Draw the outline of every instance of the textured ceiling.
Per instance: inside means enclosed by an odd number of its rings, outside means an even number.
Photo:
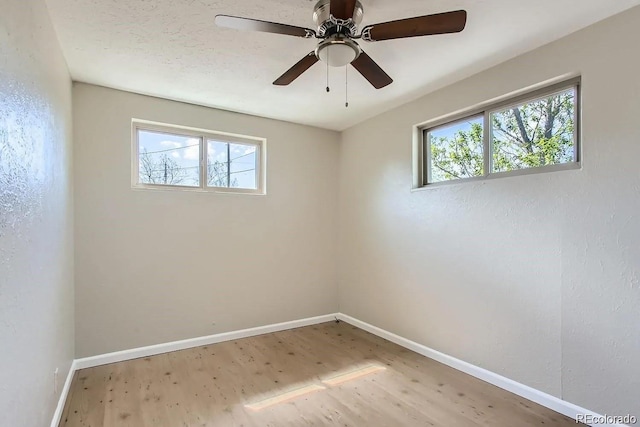
[[[312,13],[315,0],[47,0],[53,22],[74,80],[140,93],[332,129],[341,130],[382,112],[563,36],[638,4],[640,0],[543,0],[529,1],[497,0],[362,0],[365,13],[360,27],[372,23],[459,9],[468,10],[467,26],[463,33],[370,43],[362,41],[361,46],[395,81],[382,90],[375,90],[351,67],[348,71],[349,108],[345,108],[345,68],[330,68],[331,93],[326,93],[326,66],[319,62],[288,87],[276,87],[270,83],[315,47],[316,40],[217,28],[214,23],[215,14],[229,14],[313,28]]]

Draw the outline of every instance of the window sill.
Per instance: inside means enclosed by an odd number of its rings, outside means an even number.
[[[573,162],[569,163],[532,168],[503,172],[497,172],[484,176],[459,179],[426,184],[418,187],[411,188],[411,192],[415,192],[452,186],[464,185],[468,183],[482,183],[496,179],[518,177],[530,175],[536,175],[556,172],[576,170],[581,170],[582,166],[580,162]]]
[[[187,186],[157,185],[134,184],[131,188],[135,191],[169,192],[189,192],[194,193],[217,194],[252,196],[266,196],[266,190],[235,189],[215,188],[189,187]]]

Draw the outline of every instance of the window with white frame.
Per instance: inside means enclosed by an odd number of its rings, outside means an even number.
[[[493,104],[479,111],[473,111],[460,118],[430,125],[422,130],[423,142],[421,148],[423,163],[421,185],[535,172],[551,171],[574,168],[579,165],[579,143],[578,139],[579,97],[580,79],[571,80]]]
[[[212,191],[264,194],[265,139],[263,139],[134,120],[133,125],[133,186],[140,188],[154,188],[197,189]]]

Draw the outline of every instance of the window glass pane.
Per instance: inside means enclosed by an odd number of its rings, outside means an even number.
[[[228,163],[227,150],[228,144],[224,142],[220,142],[211,140],[208,140],[207,177],[207,185],[214,187],[229,187]]]
[[[236,187],[246,189],[257,189],[257,147],[253,145],[235,144],[230,144],[231,160],[231,172],[233,179],[237,183]]]
[[[213,187],[221,187],[247,189],[258,189],[257,169],[258,152],[256,145],[230,143],[212,140],[208,140],[207,179],[207,185]]]
[[[575,89],[571,88],[560,93],[503,110],[491,113],[492,172],[501,172],[571,162],[575,161],[575,145],[574,141]]]
[[[483,116],[466,119],[450,124],[429,130],[427,136],[430,152],[430,178],[429,182],[433,183],[464,178],[483,176]]]
[[[200,154],[200,138],[143,130],[138,130],[138,143],[139,183],[182,186],[191,186],[198,187],[200,174],[199,164]]]

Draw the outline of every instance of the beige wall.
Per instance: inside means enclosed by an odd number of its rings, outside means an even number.
[[[76,232],[76,343],[79,357],[331,313],[337,310],[336,266],[337,182],[339,135],[335,132],[138,95],[84,84],[74,84]],[[131,185],[131,118],[142,119],[267,138],[267,196],[258,196],[166,191],[132,190]]]
[[[39,427],[49,424],[59,395],[74,356],[73,251],[71,156],[71,84],[66,65],[59,48],[44,2],[35,0],[16,1],[0,0],[0,349],[0,425],[16,427]],[[58,367],[59,389],[54,393],[54,372]]]
[[[636,8],[344,131],[341,147],[339,289],[341,311],[461,359],[601,413],[633,413],[640,417],[640,282],[640,177],[638,173],[640,98],[638,42],[640,38],[640,8]],[[411,192],[411,126],[571,72],[583,75],[583,169],[466,183]]]

